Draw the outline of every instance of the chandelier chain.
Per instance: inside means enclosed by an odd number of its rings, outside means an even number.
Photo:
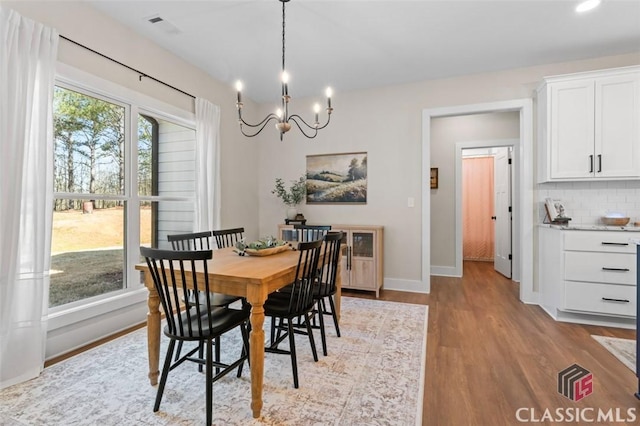
[[[285,69],[285,6],[286,2],[282,2],[282,70],[284,73]]]

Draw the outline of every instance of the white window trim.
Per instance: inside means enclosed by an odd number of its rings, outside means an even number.
[[[136,116],[140,111],[190,128],[195,129],[195,113],[181,109],[107,80],[98,77],[63,63],[58,62],[56,66],[56,84],[68,85],[72,88],[76,87],[131,106],[130,116]],[[62,306],[50,309],[48,316],[48,332],[60,329],[137,304],[141,304],[146,302],[148,291],[143,286],[114,292],[112,296],[107,295],[96,299],[87,299],[87,303],[79,304],[73,303],[66,307]],[[125,242],[125,250],[127,254],[128,266],[126,273],[127,278],[137,273],[134,268],[134,264],[139,257],[135,250],[126,250],[133,245],[130,239],[134,237],[129,233]],[[128,197],[129,201],[133,203],[154,197]],[[129,141],[129,153],[136,151],[132,147],[137,145],[137,141]],[[135,189],[131,186],[137,184],[129,179],[127,186],[128,192]],[[108,196],[109,199],[122,198],[120,195]],[[73,194],[74,197],[82,198],[85,194]]]

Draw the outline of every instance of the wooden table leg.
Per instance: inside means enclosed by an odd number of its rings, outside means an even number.
[[[252,306],[250,319],[251,325],[250,341],[251,381],[251,387],[252,399],[251,406],[254,419],[260,417],[263,404],[262,397],[264,370],[264,356],[265,334],[263,328],[265,316],[263,306],[264,299],[251,301],[250,302]]]
[[[145,284],[149,292],[148,297],[148,307],[149,311],[147,315],[147,327],[148,353],[149,371],[148,375],[151,385],[155,385],[158,383],[159,371],[160,334],[160,326],[161,318],[159,308],[160,300],[149,272],[145,272]]]

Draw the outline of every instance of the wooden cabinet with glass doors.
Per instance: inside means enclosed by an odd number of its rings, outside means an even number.
[[[342,288],[360,290],[375,291],[377,298],[379,295],[379,291],[383,284],[383,226],[351,225],[332,225],[332,231],[340,231],[344,233],[343,241],[344,245],[341,268]],[[287,225],[279,224],[278,229],[279,239],[292,242],[301,241],[301,233],[294,229],[293,225]]]

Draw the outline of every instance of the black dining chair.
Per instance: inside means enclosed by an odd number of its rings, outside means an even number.
[[[299,231],[302,237],[301,241],[305,242],[309,241],[322,240],[329,230],[331,230],[331,225],[309,225],[295,224],[293,228]]]
[[[228,247],[235,246],[235,243],[243,239],[244,237],[244,227],[236,228],[217,230],[211,231],[216,241],[217,248],[224,248]]]
[[[298,244],[299,257],[294,282],[288,286],[288,291],[271,293],[264,304],[265,316],[269,316],[277,331],[277,335],[271,339],[270,343],[265,349],[265,353],[290,354],[293,374],[294,387],[299,388],[295,339],[295,333],[307,334],[310,343],[314,361],[318,361],[317,353],[310,321],[311,312],[314,307],[313,288],[317,275],[322,240],[307,242],[302,242]],[[298,317],[303,317],[306,325],[306,333],[294,327],[293,320]],[[286,350],[278,347],[281,342],[288,337],[290,349]]]
[[[211,291],[206,261],[212,258],[212,250],[186,251],[164,250],[142,247],[140,251],[148,266],[166,318],[165,335],[170,339],[160,379],[153,411],[158,412],[169,373],[187,360],[205,366],[206,408],[206,424],[211,426],[212,418],[213,384],[237,367],[239,378],[244,361],[248,361],[249,347],[249,339],[246,325],[249,319],[249,312],[245,310],[217,307],[211,309]],[[229,363],[223,363],[213,359],[212,349],[214,340],[239,327],[243,342],[239,358]],[[172,361],[176,342],[193,341],[198,342],[198,346],[176,360]],[[185,309],[180,309],[181,292],[192,290],[196,301]],[[205,356],[194,357],[195,352],[205,346]]]
[[[327,355],[326,333],[324,319],[324,315],[331,315],[332,317],[337,336],[340,337],[340,333],[339,324],[336,312],[334,297],[337,291],[336,281],[339,262],[341,256],[340,245],[344,234],[341,232],[329,232],[324,236],[323,257],[322,265],[319,269],[320,273],[313,288],[313,297],[315,301],[315,308],[312,313],[318,316],[323,354]],[[327,307],[327,301],[329,305],[329,310]]]
[[[210,241],[212,234],[211,230],[199,232],[167,235],[167,239],[171,244],[173,250],[182,251],[211,250],[211,245]],[[223,294],[224,293],[212,293],[209,298],[200,297],[201,301],[206,300],[210,303],[209,307],[226,307],[235,302],[242,299],[242,297]],[[188,290],[184,300],[187,308],[196,302],[193,291]],[[183,342],[179,341],[176,353],[176,359],[180,358]],[[219,359],[220,349],[219,342],[216,343],[216,359]]]

